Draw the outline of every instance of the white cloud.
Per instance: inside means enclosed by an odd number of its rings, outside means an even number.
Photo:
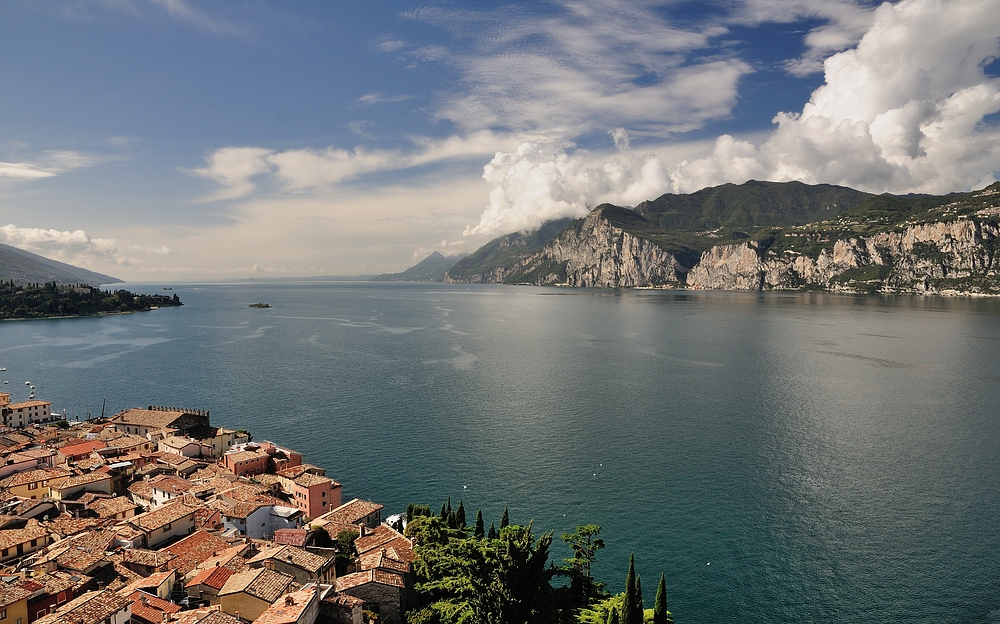
[[[371,173],[403,170],[443,162],[491,155],[498,148],[513,144],[513,138],[482,131],[463,137],[449,137],[444,139],[412,138],[415,150],[370,150],[360,147],[349,150],[331,147],[320,149],[300,149],[277,151],[256,147],[228,147],[217,150],[208,157],[206,167],[195,169],[190,172],[217,182],[222,188],[206,197],[204,201],[232,200],[250,195],[257,189],[257,180],[266,180],[286,192],[332,187]]]
[[[484,169],[483,177],[491,187],[488,206],[482,213],[478,224],[465,229],[462,236],[488,235],[536,228],[544,222],[565,217],[580,217],[602,202],[631,205],[658,195],[670,186],[669,172],[663,162],[653,154],[636,155],[631,152],[627,135],[622,128],[611,133],[620,151],[615,157],[596,162],[583,150],[573,150],[572,146],[538,141],[522,143],[514,152],[498,153]]]
[[[905,0],[894,5],[884,4],[875,13],[873,24],[855,48],[831,56],[825,63],[825,84],[817,89],[799,114],[780,113],[775,117],[776,129],[760,147],[725,136],[719,138],[714,151],[704,158],[683,162],[673,170],[673,191],[686,192],[727,181],[742,182],[750,177],[841,184],[874,192],[945,192],[975,187],[995,179],[1000,161],[1000,130],[994,125],[982,125],[983,118],[1000,110],[1000,80],[986,76],[983,68],[1000,54],[1000,34],[995,25],[1000,10],[1000,0],[953,0],[945,4],[934,0]]]
[[[22,228],[9,224],[0,228],[0,242],[50,258],[73,264],[84,264],[94,260],[110,261],[116,264],[126,264],[130,261],[122,253],[114,239],[93,238],[83,230],[69,231],[61,231],[53,229],[29,228]]]
[[[736,58],[722,56],[694,61],[691,52],[709,47],[711,39],[726,32],[718,23],[687,29],[673,26],[645,3],[612,0],[566,1],[557,4],[557,12],[543,13],[508,7],[493,11],[482,11],[424,8],[406,13],[410,18],[450,30],[463,45],[437,51],[435,56],[456,68],[462,78],[459,90],[442,96],[435,117],[454,122],[467,131],[500,127],[516,132],[544,132],[572,138],[590,130],[624,125],[637,132],[664,136],[699,128],[707,121],[728,115],[736,101],[738,79],[750,71],[749,65]]]
[[[10,178],[22,180],[28,180],[52,177],[55,173],[30,163],[14,163],[0,162],[0,178]]]
[[[411,99],[411,96],[405,95],[388,96],[380,93],[370,93],[362,96],[356,101],[358,105],[368,106],[383,103],[395,103],[405,101]]]

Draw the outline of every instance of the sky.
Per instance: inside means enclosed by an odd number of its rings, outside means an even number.
[[[423,2],[118,0],[8,0],[0,4],[0,242],[134,282],[174,282],[272,277],[375,274],[402,271],[433,252],[469,253],[497,235],[534,228],[550,219],[582,216],[604,201],[627,206],[660,196],[750,179],[838,184],[876,193],[944,193],[981,188],[1000,177],[1000,0],[906,0],[881,4],[864,0],[534,0],[523,2],[428,0]]]

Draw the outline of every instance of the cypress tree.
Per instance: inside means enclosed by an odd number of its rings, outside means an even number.
[[[642,624],[642,616],[636,612],[637,601],[636,600],[636,580],[634,568],[634,553],[631,554],[627,577],[621,615],[621,624]]]
[[[666,597],[665,580],[665,574],[661,572],[661,578],[656,593],[653,612],[653,624],[673,624],[673,619],[669,616]]]
[[[641,619],[644,614],[644,608],[641,585],[641,575],[636,575],[636,607]]]
[[[612,607],[608,615],[607,624],[620,624],[620,622],[617,610]]]
[[[481,509],[477,511],[474,535],[477,539],[483,539],[485,536],[484,522],[483,519]]]
[[[449,515],[447,505],[443,503],[442,506],[439,516],[446,521],[447,521]]]
[[[466,525],[466,513],[464,507],[464,503],[461,499],[458,508],[456,512],[456,523],[458,528],[464,528]]]
[[[491,522],[491,526],[488,535],[488,539],[496,539],[498,536],[494,523]]]
[[[509,525],[509,517],[508,508],[506,505],[500,521],[500,528],[501,530]]]

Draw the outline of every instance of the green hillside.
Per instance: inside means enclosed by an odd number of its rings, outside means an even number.
[[[494,270],[499,267],[508,269],[520,260],[537,252],[547,243],[556,237],[571,221],[567,218],[545,223],[537,230],[528,233],[518,232],[502,236],[492,240],[470,255],[462,259],[448,270],[449,277],[454,280],[463,281]]]
[[[384,274],[369,278],[373,281],[443,281],[446,271],[466,255],[445,256],[439,252],[435,252],[415,265],[400,273]]]
[[[78,284],[98,285],[124,282],[123,280],[46,258],[8,245],[0,244],[0,281],[22,284],[29,284],[54,282],[61,285]]]

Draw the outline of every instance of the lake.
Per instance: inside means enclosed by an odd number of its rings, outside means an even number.
[[[71,419],[150,404],[210,409],[213,424],[239,428],[297,450],[343,484],[344,496],[376,499],[392,514],[417,501],[438,510],[447,496],[464,502],[470,522],[481,507],[488,526],[508,504],[512,521],[557,533],[551,560],[570,556],[558,535],[584,523],[600,523],[607,548],[599,553],[595,575],[620,592],[632,551],[650,607],[661,570],[666,572],[669,603],[678,624],[725,622],[1000,622],[1000,300],[986,299],[657,291],[613,291],[501,286],[348,282],[281,282],[275,283],[173,285],[184,307],[97,318],[0,323],[0,362],[14,400],[26,399],[29,381]],[[160,293],[162,285],[129,284],[131,290]],[[270,309],[247,308],[260,300]]]

